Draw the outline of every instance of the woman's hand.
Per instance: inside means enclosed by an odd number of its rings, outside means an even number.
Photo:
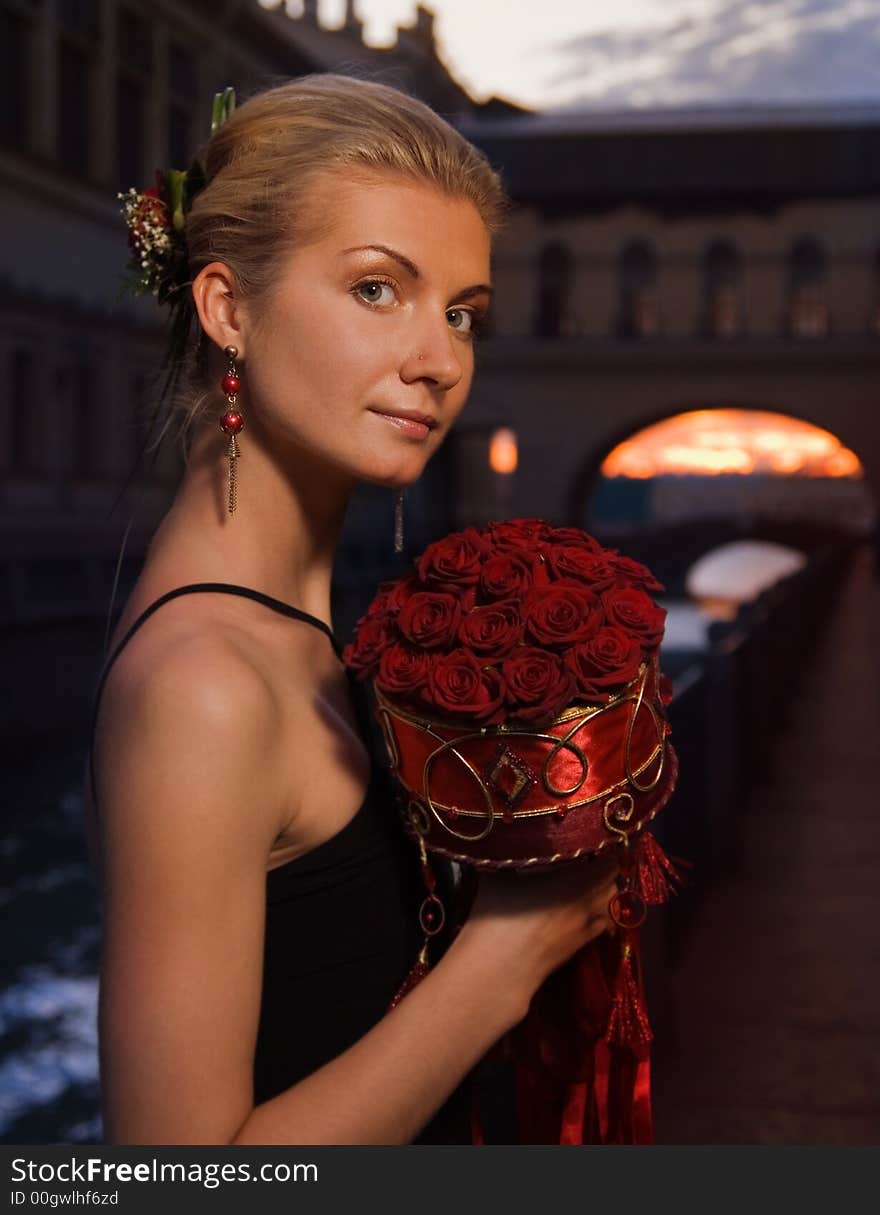
[[[503,871],[480,871],[474,904],[458,936],[476,947],[489,966],[498,966],[505,977],[505,984],[527,1007],[532,995],[547,976],[590,941],[614,926],[607,908],[617,889],[619,866],[612,850],[593,858],[556,864],[537,870]]]

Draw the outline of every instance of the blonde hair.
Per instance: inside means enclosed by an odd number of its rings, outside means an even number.
[[[359,174],[394,173],[406,179],[430,183],[447,194],[473,202],[492,237],[501,228],[511,205],[500,179],[483,154],[422,101],[378,81],[323,72],[294,79],[254,95],[237,108],[211,138],[201,154],[207,182],[194,199],[186,221],[186,240],[191,278],[212,261],[222,261],[233,271],[243,300],[258,301],[271,290],[284,251],[319,237],[328,216],[309,206],[310,185],[324,173],[345,170],[348,179]],[[195,322],[196,338],[188,343],[169,417],[159,438],[176,418],[185,451],[190,430],[216,402],[216,385],[206,382],[210,344]]]

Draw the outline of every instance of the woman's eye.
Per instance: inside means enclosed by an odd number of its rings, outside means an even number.
[[[452,327],[475,336],[479,334],[480,328],[479,319],[473,311],[465,309],[453,309],[447,312],[447,317],[452,325]]]
[[[382,291],[386,290],[393,295],[393,288],[391,284],[380,280],[367,280],[356,285],[354,289],[364,301],[371,304],[380,303],[388,303],[394,301],[382,297]]]

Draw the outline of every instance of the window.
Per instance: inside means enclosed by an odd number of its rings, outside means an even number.
[[[619,287],[620,299],[618,323],[619,336],[630,338],[647,338],[658,334],[660,330],[659,304],[657,291],[658,261],[655,251],[649,243],[640,240],[631,242],[622,249],[619,258]]]
[[[739,252],[734,244],[728,241],[719,240],[710,245],[705,252],[703,260],[703,306],[702,329],[707,336],[725,338],[737,335],[743,330],[742,289],[742,262]]]
[[[34,355],[30,349],[18,348],[12,352],[11,367],[10,455],[12,472],[18,474],[32,471],[33,463],[32,437],[34,430],[35,393],[34,388]]]
[[[133,187],[140,189],[153,183],[146,164],[146,117],[152,70],[152,39],[150,27],[146,21],[127,7],[120,7],[118,14],[117,49],[118,67],[116,86],[117,126],[116,169],[119,189],[126,190]]]
[[[793,336],[805,338],[823,337],[829,332],[829,321],[826,294],[827,271],[825,253],[814,239],[804,238],[793,245],[788,256],[788,330]]]
[[[169,165],[182,169],[188,168],[194,153],[196,142],[193,119],[198,97],[198,69],[195,57],[189,49],[173,41],[169,47],[169,79],[170,93],[167,120],[167,139],[169,151]]]
[[[121,190],[142,189],[154,183],[145,177],[145,116],[147,96],[146,89],[139,81],[120,72],[117,81],[116,98],[117,120],[117,143],[116,156],[118,185]]]
[[[535,321],[535,336],[551,338],[570,335],[577,331],[571,313],[571,297],[574,273],[571,252],[563,242],[555,241],[544,245],[540,253],[538,267],[538,294]]]
[[[117,35],[117,53],[119,62],[128,69],[148,76],[152,69],[152,40],[150,27],[145,19],[126,6],[119,8]]]
[[[62,169],[77,177],[88,177],[90,166],[92,116],[92,64],[98,36],[98,15],[95,0],[61,0],[58,9],[59,31],[57,47],[57,98],[56,103],[57,157]]]
[[[69,367],[63,374],[62,385],[66,390],[64,395],[69,405],[72,424],[70,435],[71,458],[69,466],[73,477],[87,477],[93,472],[96,461],[93,445],[96,402],[94,398],[92,369],[86,361],[80,361]]]
[[[131,375],[129,396],[131,411],[128,426],[129,442],[126,460],[126,472],[137,465],[139,473],[149,467],[149,459],[145,453],[150,435],[150,420],[147,413],[149,395],[151,384],[151,378],[145,371],[136,371]]]
[[[27,68],[29,60],[29,22],[24,14],[11,7],[5,5],[0,11],[0,144],[23,151],[27,144],[29,113],[28,82]]]
[[[57,17],[60,25],[69,33],[81,36],[90,41],[96,40],[98,29],[98,0],[57,0]]]
[[[869,331],[875,335],[880,336],[880,248],[875,253],[873,261],[873,302],[869,319]]]

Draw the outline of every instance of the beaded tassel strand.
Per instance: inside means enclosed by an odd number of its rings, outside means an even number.
[[[228,366],[221,383],[221,388],[226,396],[228,408],[220,420],[220,429],[229,436],[227,448],[228,469],[227,496],[228,511],[230,515],[235,512],[237,504],[237,491],[236,462],[240,455],[237,438],[244,425],[243,417],[237,407],[237,396],[240,390],[241,382],[235,363],[238,353],[237,347],[231,345],[224,348],[224,353],[228,360]]]

